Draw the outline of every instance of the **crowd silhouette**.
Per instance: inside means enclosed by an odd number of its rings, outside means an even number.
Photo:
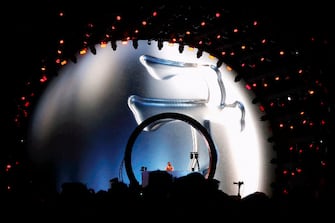
[[[314,218],[318,220],[333,218],[332,206],[333,194],[316,197],[311,195],[308,191],[302,189],[288,196],[269,196],[261,192],[256,192],[245,197],[229,195],[219,189],[220,182],[215,179],[208,179],[198,172],[193,172],[177,178],[172,176],[168,171],[157,170],[150,173],[149,183],[146,187],[127,185],[116,178],[110,179],[110,188],[106,190],[94,191],[81,182],[73,182],[63,183],[60,192],[41,194],[33,190],[17,193],[5,193],[2,197],[2,215],[8,222],[22,219],[39,221],[86,220],[111,222],[136,219],[148,221],[153,220],[185,220],[189,221],[218,220],[232,219],[237,221],[252,220],[268,220],[280,221],[297,219],[301,221]]]

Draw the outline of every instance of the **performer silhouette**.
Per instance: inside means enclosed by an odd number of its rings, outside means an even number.
[[[168,161],[167,164],[166,169],[165,167],[166,171],[173,171],[174,169],[174,168],[170,161]]]

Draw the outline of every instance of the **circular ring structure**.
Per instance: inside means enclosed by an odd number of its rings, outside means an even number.
[[[132,186],[138,186],[140,185],[136,178],[133,170],[132,165],[131,159],[133,146],[137,138],[142,131],[148,126],[158,121],[171,120],[179,120],[184,122],[192,126],[202,134],[206,140],[208,147],[209,157],[210,163],[209,161],[209,166],[207,176],[209,179],[213,178],[216,170],[217,158],[217,153],[214,142],[213,142],[212,138],[206,128],[200,123],[196,120],[187,115],[179,113],[173,113],[167,112],[165,113],[161,113],[150,117],[145,120],[138,125],[129,137],[125,152],[124,158],[124,162],[126,170],[127,175]]]

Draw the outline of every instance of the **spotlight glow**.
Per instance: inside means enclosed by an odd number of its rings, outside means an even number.
[[[274,156],[271,146],[266,140],[269,136],[268,123],[260,120],[261,114],[257,105],[250,103],[255,96],[244,88],[244,81],[234,82],[235,72],[226,69],[224,64],[217,69],[217,59],[204,51],[199,58],[196,50],[185,50],[180,54],[178,44],[163,43],[163,47],[158,50],[157,43],[149,44],[145,41],[138,41],[137,50],[130,44],[117,43],[117,49],[95,47],[96,54],[77,55],[77,63],[66,65],[56,78],[52,80],[39,101],[32,119],[30,134],[31,142],[30,149],[31,155],[37,164],[49,166],[53,174],[45,174],[52,176],[58,190],[62,183],[79,181],[96,190],[108,190],[109,180],[117,176],[125,183],[129,182],[123,168],[123,158],[129,136],[144,118],[162,112],[178,112],[189,116],[201,123],[206,123],[217,149],[218,159],[214,178],[220,181],[220,189],[231,195],[237,195],[237,187],[234,182],[244,181],[240,193],[242,197],[258,191],[270,194],[275,170],[270,161]],[[149,170],[164,170],[167,161],[171,161],[176,170],[187,172],[190,167],[190,152],[198,145],[200,170],[206,170],[209,161],[208,150],[203,138],[184,123],[173,122],[163,126],[156,131],[143,132],[134,146],[132,164],[137,180],[141,180],[141,167],[145,166]],[[158,58],[166,62],[179,62],[176,64],[153,64],[148,59]]]

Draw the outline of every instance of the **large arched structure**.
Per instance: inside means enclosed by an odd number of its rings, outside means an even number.
[[[313,175],[309,171],[321,173],[329,166],[326,158],[329,145],[329,123],[332,123],[329,106],[328,91],[334,88],[328,88],[324,79],[329,69],[324,70],[319,62],[327,58],[329,51],[327,38],[309,38],[296,44],[296,38],[292,38],[295,46],[280,41],[290,39],[290,35],[283,35],[283,26],[278,27],[276,17],[268,16],[272,13],[262,8],[261,12],[250,8],[229,10],[222,4],[179,4],[174,10],[170,10],[174,5],[160,5],[159,1],[149,5],[138,2],[138,11],[130,16],[120,12],[128,12],[128,5],[118,13],[118,9],[106,7],[101,8],[99,4],[92,5],[89,12],[79,20],[77,15],[82,15],[82,9],[87,9],[86,4],[69,9],[67,3],[56,7],[48,7],[50,11],[44,11],[51,17],[43,17],[40,29],[29,29],[29,31],[39,30],[42,32],[29,32],[25,29],[24,33],[12,35],[11,42],[20,42],[22,36],[43,38],[42,44],[29,44],[24,47],[32,52],[41,59],[39,66],[32,70],[33,74],[18,98],[17,112],[14,125],[20,127],[15,132],[14,147],[17,143],[17,137],[22,138],[18,146],[26,146],[26,129],[27,119],[32,113],[32,102],[36,102],[36,94],[45,89],[45,83],[57,76],[56,80],[67,75],[61,69],[68,63],[71,67],[71,62],[80,64],[85,53],[92,52],[96,57],[100,57],[100,48],[107,46],[119,52],[130,39],[134,48],[142,48],[138,41],[145,40],[152,45],[157,45],[160,51],[165,51],[164,40],[172,44],[179,44],[178,51],[184,54],[189,45],[192,49],[198,49],[195,56],[201,60],[208,53],[217,58],[216,67],[236,70],[235,82],[245,81],[244,87],[255,94],[252,102],[258,105],[262,114],[257,114],[257,120],[269,121],[271,138],[265,137],[279,158],[271,159],[271,164],[278,164],[276,173],[279,181],[274,188],[277,192],[287,192],[294,183],[299,182],[303,183]],[[27,68],[36,62],[26,59],[35,58],[30,54],[19,65],[14,59],[15,70],[18,74],[27,73]],[[100,167],[104,162],[94,160],[84,160],[84,165],[95,161],[100,164],[98,169],[89,167],[90,175],[95,177],[104,175],[96,172],[102,170],[106,172],[110,171],[110,162],[105,169]],[[38,150],[38,156],[53,155],[48,144],[48,150]],[[297,31],[296,19],[284,20]],[[217,173],[222,169],[227,169],[227,161],[222,161],[225,165],[217,168]],[[71,126],[70,130],[83,131],[82,125],[77,128]],[[302,173],[300,168],[312,164],[312,168],[307,168]],[[316,30],[311,29],[309,22],[308,33],[312,35]],[[79,78],[71,83],[82,83],[83,79]],[[95,70],[93,75],[86,75],[92,78],[98,76]],[[269,169],[265,161],[261,169]],[[311,151],[314,159],[299,159],[304,157],[311,157]],[[62,13],[54,13],[55,8],[60,9]],[[57,144],[60,140],[56,139],[50,145]],[[271,148],[263,151],[267,153],[273,152]],[[315,51],[312,46],[318,46],[319,51]],[[69,159],[71,164],[79,159]],[[317,23],[313,20],[313,24],[328,24],[323,22]],[[299,37],[307,33],[299,31]],[[45,117],[51,117],[49,109]],[[57,117],[65,111],[60,112],[56,111]],[[233,176],[224,176],[224,179],[229,179]],[[312,18],[307,9],[308,18]],[[321,56],[315,61],[315,55]],[[95,83],[91,78],[89,84]],[[99,67],[104,64],[98,61]],[[40,127],[42,134],[46,132]],[[314,109],[321,106],[322,110]],[[114,158],[118,156],[103,156]],[[56,108],[48,105],[47,108]],[[282,25],[283,19],[279,17]],[[98,151],[95,146],[93,151]],[[96,80],[102,80],[101,76]],[[69,98],[65,96],[61,100]],[[43,120],[42,125],[47,124]],[[227,158],[226,152],[223,157]]]

